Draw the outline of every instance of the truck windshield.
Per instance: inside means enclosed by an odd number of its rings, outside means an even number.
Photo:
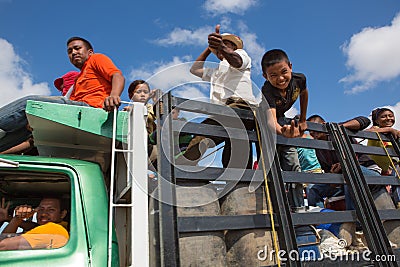
[[[60,174],[36,172],[0,171],[0,250],[54,249],[64,246],[69,241],[69,220],[71,187],[69,178],[66,175]]]

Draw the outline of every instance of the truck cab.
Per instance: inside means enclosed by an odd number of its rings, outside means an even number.
[[[70,238],[65,246],[58,248],[23,250],[1,251],[0,266],[37,266],[46,265],[65,266],[69,265],[82,266],[105,266],[103,262],[107,259],[108,217],[108,198],[102,171],[98,164],[74,159],[25,156],[2,156],[0,160],[0,177],[1,197],[10,203],[9,211],[13,211],[16,206],[26,204],[36,207],[44,195],[58,195],[67,202],[68,212],[64,220],[68,225],[69,234]],[[115,249],[113,262],[115,266],[119,266],[117,242],[114,231],[113,249]],[[2,234],[4,238],[8,235]]]
[[[36,208],[42,198],[48,196],[56,196],[64,199],[67,207],[67,215],[64,220],[69,234],[69,240],[63,247],[57,248],[21,250],[0,251],[0,266],[39,266],[43,265],[66,266],[127,266],[132,257],[131,234],[131,220],[135,220],[132,214],[133,206],[127,203],[132,200],[130,192],[133,181],[132,175],[144,175],[140,180],[146,181],[147,173],[147,143],[145,125],[145,107],[139,104],[133,109],[135,113],[135,135],[142,137],[133,141],[127,137],[131,116],[126,112],[108,113],[100,109],[29,101],[26,110],[30,125],[34,130],[35,145],[41,156],[11,155],[1,155],[0,160],[0,198],[9,204],[8,215],[13,216],[14,207],[26,204]],[[134,143],[140,143],[133,153],[128,151],[128,141],[130,146]],[[10,234],[2,233],[0,239],[9,238]],[[115,202],[110,202],[110,190],[114,192],[111,197]],[[131,172],[127,169],[135,167],[136,172]],[[147,204],[147,195],[143,205]],[[118,246],[116,229],[118,229]],[[1,230],[8,224],[4,223]],[[147,205],[145,214],[147,219]],[[140,169],[135,165],[140,164]],[[118,128],[112,128],[118,124]]]

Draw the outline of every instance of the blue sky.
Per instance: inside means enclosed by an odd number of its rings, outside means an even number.
[[[252,79],[260,88],[264,81],[260,71],[260,59],[264,52],[273,48],[281,48],[287,52],[293,64],[293,70],[306,74],[309,93],[308,115],[319,113],[329,121],[341,121],[359,115],[368,115],[376,107],[389,106],[396,110],[396,114],[400,114],[400,0],[347,0],[325,1],[317,0],[289,1],[255,0],[129,1],[116,0],[112,1],[94,0],[71,1],[51,0],[0,0],[0,74],[1,106],[16,98],[29,94],[60,95],[53,85],[54,79],[75,68],[68,61],[65,41],[72,36],[82,36],[91,41],[96,52],[107,54],[121,70],[126,78],[126,89],[131,81],[138,78],[146,79],[165,68],[194,60],[207,45],[207,35],[214,30],[216,24],[221,24],[221,32],[232,32],[244,39],[244,49],[251,55],[253,62]],[[196,79],[188,72],[186,67],[177,67],[166,75],[159,75],[150,81],[153,87],[168,90],[173,81]],[[176,93],[185,97],[208,96],[208,88],[195,86],[182,89]],[[127,92],[121,97],[127,101]],[[212,55],[208,60],[217,61]]]

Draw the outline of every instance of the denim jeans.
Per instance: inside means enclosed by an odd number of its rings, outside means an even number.
[[[386,191],[385,186],[373,185],[368,186],[370,187],[371,193],[374,199],[379,196]],[[347,186],[345,186],[345,190],[346,208],[348,210],[353,210],[355,209],[353,201],[349,190]],[[362,172],[364,176],[381,176],[380,174],[375,171],[371,170],[366,167],[361,165],[360,167]]]
[[[281,145],[277,145],[277,150],[279,157],[280,164],[283,171],[292,171],[301,172],[300,161],[299,163],[297,148],[289,146]],[[295,183],[291,184],[287,184],[288,190],[288,197],[289,203],[291,207],[300,207],[304,206],[303,184],[299,183]],[[292,119],[285,117],[278,118],[278,122],[281,126],[286,125],[290,125]]]
[[[62,96],[49,96],[31,95],[16,100],[0,108],[0,129],[4,131],[7,134],[2,138],[0,140],[0,151],[6,150],[27,140],[32,134],[27,128],[28,122],[25,111],[27,101],[31,100],[63,104],[75,105],[84,106],[90,106],[83,102],[73,101],[66,98]]]
[[[290,171],[301,172],[301,170],[296,147],[287,146],[283,145],[278,145],[277,148],[280,163],[282,171]],[[300,183],[294,183],[292,184],[287,184],[288,190],[288,200],[291,207],[300,207],[304,206],[303,185]]]
[[[343,195],[343,191],[341,187],[332,186],[329,184],[309,184],[307,188],[307,197],[308,205],[311,206],[318,206],[324,208],[324,199],[325,197],[329,197]]]
[[[307,197],[309,205],[314,206],[319,206],[323,203],[323,198],[332,196],[339,193],[340,189],[332,187],[328,184],[314,184],[309,186],[307,189]],[[348,185],[344,185],[344,191],[346,202],[346,210],[354,210],[354,204],[351,198],[351,195],[349,190]],[[370,185],[370,189],[372,194],[374,198],[380,196],[385,189],[384,186],[374,185]],[[366,167],[361,165],[361,169],[362,173],[366,176],[380,176],[380,174],[375,171],[371,170]]]

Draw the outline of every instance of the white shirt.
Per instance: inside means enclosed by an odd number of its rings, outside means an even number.
[[[241,98],[250,104],[257,105],[252,89],[252,84],[250,75],[251,63],[251,59],[243,49],[238,49],[234,51],[242,58],[242,66],[239,68],[235,68],[229,65],[228,61],[224,59],[220,62],[218,68],[204,68],[202,80],[211,82],[210,99],[223,104],[230,97],[234,97]]]

